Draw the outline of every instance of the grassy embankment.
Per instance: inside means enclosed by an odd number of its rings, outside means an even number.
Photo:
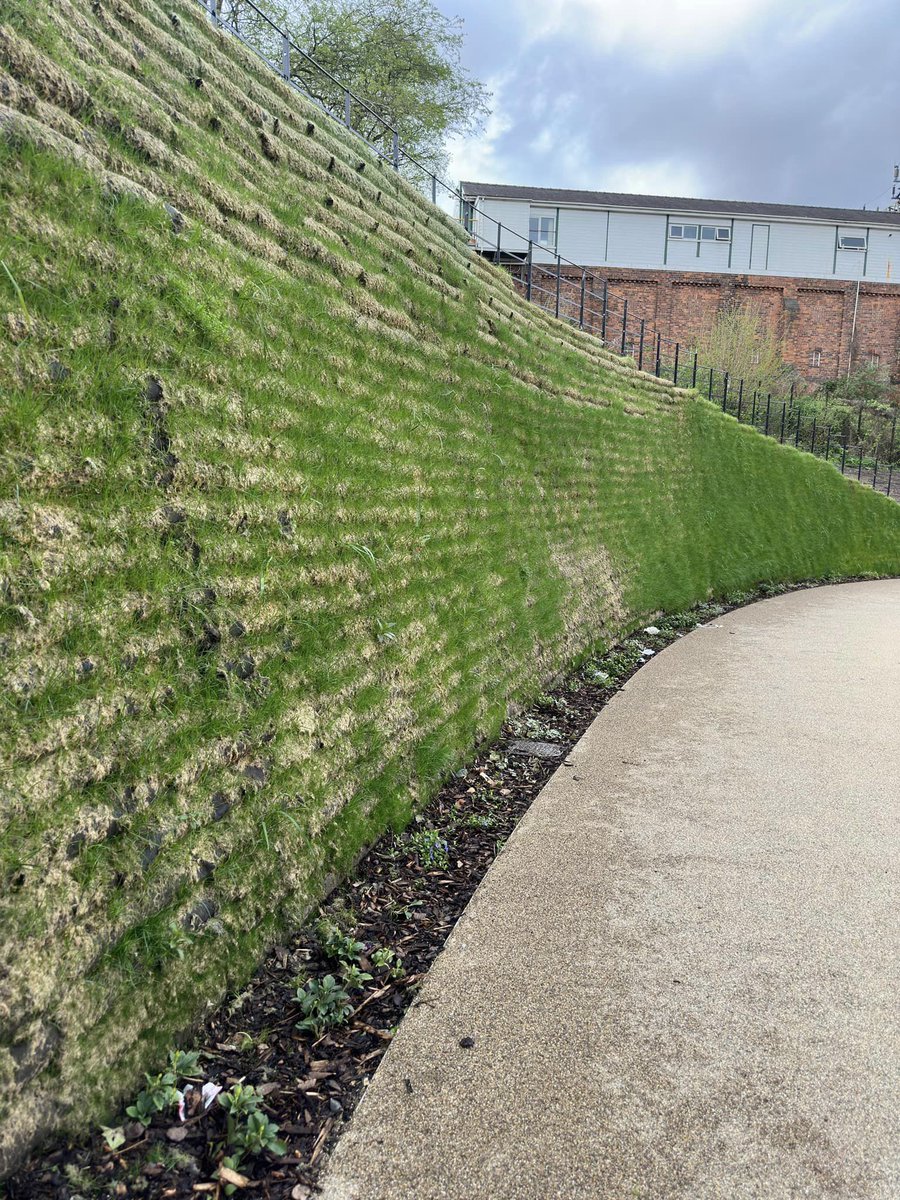
[[[565,663],[659,612],[762,580],[897,571],[900,509],[814,460],[741,427],[696,396],[636,374],[590,340],[525,305],[502,274],[471,257],[457,228],[227,36],[214,32],[193,3],[4,0],[0,8],[0,195],[3,217],[0,285],[2,500],[2,796],[0,1002],[1,1158],[19,1153],[37,1133],[96,1119],[185,1026],[245,977],[285,924],[294,922],[380,829],[406,821],[412,806],[498,726],[509,704],[533,694]]]

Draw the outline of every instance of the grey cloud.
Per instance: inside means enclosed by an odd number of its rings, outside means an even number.
[[[510,23],[506,6],[462,7],[468,33],[466,64],[481,77],[504,75],[499,107],[511,125],[495,142],[497,182],[603,188],[609,176],[624,164],[670,160],[692,170],[704,196],[854,206],[886,204],[892,163],[900,153],[900,78],[895,68],[900,55],[900,23],[890,0],[862,0],[829,28],[797,41],[782,17],[772,17],[764,28],[718,57],[658,72],[629,56],[602,52],[580,41],[576,32],[526,47]],[[674,190],[662,171],[651,189],[663,194]],[[536,139],[545,130],[553,146],[546,150]],[[577,161],[564,151],[574,143],[580,153]]]

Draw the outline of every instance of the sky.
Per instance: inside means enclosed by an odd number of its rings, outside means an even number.
[[[698,197],[871,208],[888,206],[894,163],[900,160],[900,3],[892,0],[436,0],[444,14],[463,17],[466,37],[462,63],[493,92],[492,115],[481,135],[451,142],[450,179]]]

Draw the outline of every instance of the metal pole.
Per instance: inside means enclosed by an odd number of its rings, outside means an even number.
[[[639,345],[638,365],[639,371],[643,369],[644,338],[645,336],[645,319],[642,318],[640,322]]]
[[[499,266],[501,254],[501,244],[502,226],[498,219],[497,224],[497,237],[495,253],[495,265]]]
[[[873,472],[872,488],[877,490],[877,480],[878,458],[876,453]]]
[[[432,203],[436,205],[437,183],[437,179],[435,175],[432,175]]]
[[[393,136],[393,165],[395,170],[399,171],[400,158],[399,135],[397,131],[394,131]]]
[[[673,373],[673,382],[674,386],[678,386],[679,353],[680,349],[680,344],[676,342],[675,347]]]
[[[757,392],[754,388],[751,421],[751,423],[755,428],[756,424],[757,404]],[[743,380],[742,383],[743,386]]]
[[[291,46],[287,34],[282,33],[282,75],[285,80],[289,81],[291,77],[290,50]]]
[[[890,496],[893,468],[893,456],[897,419],[895,414],[892,425],[892,432],[888,454],[889,466],[889,475],[886,495]]]
[[[790,401],[790,406],[791,410],[793,409],[795,394],[795,383],[791,384],[789,399]]]
[[[351,126],[351,94],[349,90],[345,90],[344,97],[344,123],[349,129]],[[432,199],[435,203],[435,178],[432,174]]]
[[[780,433],[780,443],[784,444],[785,423],[787,403],[783,402]]]
[[[862,453],[862,446],[858,445],[857,451],[858,455],[858,469],[857,478],[861,483],[861,476],[863,456]]]
[[[713,399],[713,369],[714,368],[710,367],[709,372],[708,394],[708,398],[711,402]]]
[[[724,413],[727,409],[727,403],[729,383],[729,374],[726,370],[724,373],[723,384],[722,410]]]
[[[623,316],[621,336],[621,353],[624,357],[625,353],[627,330],[627,323],[628,301],[626,298],[623,303]]]
[[[661,370],[661,335],[658,331],[656,338],[656,349],[655,372],[656,376],[660,378]]]
[[[842,446],[841,465],[840,469],[843,476],[845,470],[846,455],[847,445],[846,436],[844,442]]]
[[[693,356],[692,388],[696,388],[697,382],[698,358],[698,354],[696,351]]]
[[[601,339],[605,344],[606,340],[607,326],[608,302],[608,282],[604,280],[603,286],[602,301],[601,332]]]
[[[579,328],[583,330],[584,326],[586,282],[586,272],[583,270],[582,274],[580,296],[579,321]]]
[[[816,430],[817,424],[816,417],[814,415],[811,434],[811,440],[810,453],[814,455],[815,451]]]
[[[532,279],[533,257],[533,243],[529,238],[528,247],[527,262],[526,285],[526,299],[530,302],[532,298]]]
[[[830,449],[830,444],[832,436],[832,427],[829,425],[827,428],[827,433],[825,454],[824,455],[825,461],[829,461]]]
[[[218,17],[217,0],[208,0],[208,10],[211,21],[214,26],[218,26]]]
[[[555,305],[555,316],[558,320],[560,313],[560,298],[561,276],[561,256],[557,254],[556,286]]]
[[[801,420],[801,416],[802,416],[800,407],[798,404],[795,433],[795,447],[799,447],[799,439]]]
[[[767,437],[769,433],[770,410],[771,404],[771,394],[769,394],[767,401],[765,421],[764,433]]]

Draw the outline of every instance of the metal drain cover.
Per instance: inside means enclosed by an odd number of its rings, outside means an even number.
[[[510,753],[519,755],[535,757],[545,759],[557,759],[563,757],[564,747],[555,743],[517,739],[510,742],[508,748]]]

